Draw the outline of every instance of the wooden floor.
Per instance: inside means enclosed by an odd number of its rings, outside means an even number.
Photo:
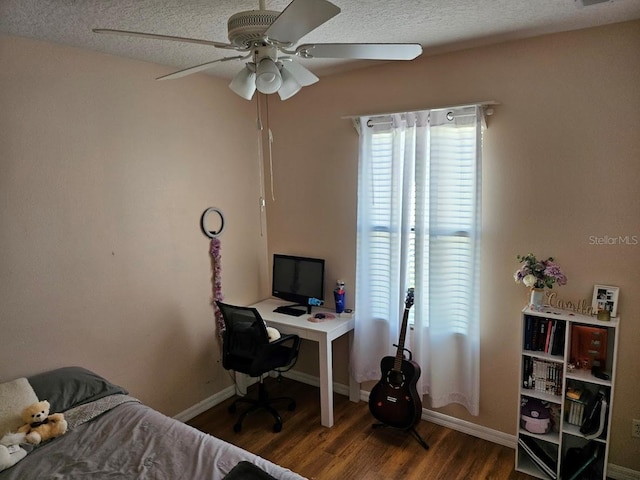
[[[248,450],[311,479],[322,480],[352,480],[439,479],[447,480],[464,479],[493,479],[528,480],[534,478],[514,471],[514,450],[422,420],[416,429],[431,448],[425,451],[414,438],[406,432],[387,428],[372,429],[375,420],[371,415],[366,402],[352,403],[345,396],[334,394],[334,409],[335,425],[331,428],[321,427],[320,422],[319,389],[285,378],[280,381],[268,377],[266,381],[268,391],[272,397],[285,395],[294,397],[298,406],[292,413],[284,407],[278,409],[284,421],[282,432],[273,434],[273,419],[267,412],[259,412],[245,418],[241,432],[235,433],[233,428],[237,415],[228,414],[227,408],[233,399],[228,400],[187,422],[196,428]],[[257,385],[249,388],[249,395],[257,395]]]

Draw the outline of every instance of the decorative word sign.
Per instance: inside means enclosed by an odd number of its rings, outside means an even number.
[[[552,307],[561,309],[570,310],[581,314],[588,315],[592,315],[595,313],[593,307],[589,303],[589,301],[583,299],[576,302],[562,300],[557,298],[556,292],[546,291],[545,294],[547,298],[547,304]]]

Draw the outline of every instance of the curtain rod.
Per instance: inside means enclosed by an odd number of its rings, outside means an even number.
[[[410,110],[413,111],[436,110],[440,110],[452,108],[459,108],[475,106],[493,106],[500,105],[500,103],[493,100],[477,102],[472,103],[457,105],[451,105],[436,107],[430,107]],[[386,116],[398,114],[407,113],[407,111],[403,111],[401,112],[397,112],[375,113],[365,114],[345,115],[340,118],[343,119],[351,120],[366,116],[372,117],[381,116]]]

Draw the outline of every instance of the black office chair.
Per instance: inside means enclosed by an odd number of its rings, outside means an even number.
[[[280,432],[282,428],[282,419],[279,413],[270,405],[282,401],[288,401],[288,410],[293,411],[296,405],[294,399],[287,397],[269,398],[263,382],[263,375],[273,370],[281,369],[292,366],[297,358],[300,345],[300,338],[296,335],[283,335],[273,342],[269,341],[265,324],[257,309],[249,307],[233,306],[216,301],[224,319],[225,329],[223,336],[223,368],[260,378],[258,399],[252,399],[245,397],[236,399],[228,409],[230,413],[235,413],[238,405],[244,402],[251,406],[242,413],[234,427],[234,432],[239,432],[242,427],[242,422],[247,415],[258,410],[264,409],[271,413],[276,422],[273,427],[273,432]]]

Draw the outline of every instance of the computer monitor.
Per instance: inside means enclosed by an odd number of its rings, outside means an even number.
[[[291,306],[307,306],[307,313],[311,313],[311,306],[315,303],[308,300],[311,299],[324,300],[324,271],[325,263],[324,259],[278,254],[274,254],[273,259],[272,292],[272,296],[295,303]]]

